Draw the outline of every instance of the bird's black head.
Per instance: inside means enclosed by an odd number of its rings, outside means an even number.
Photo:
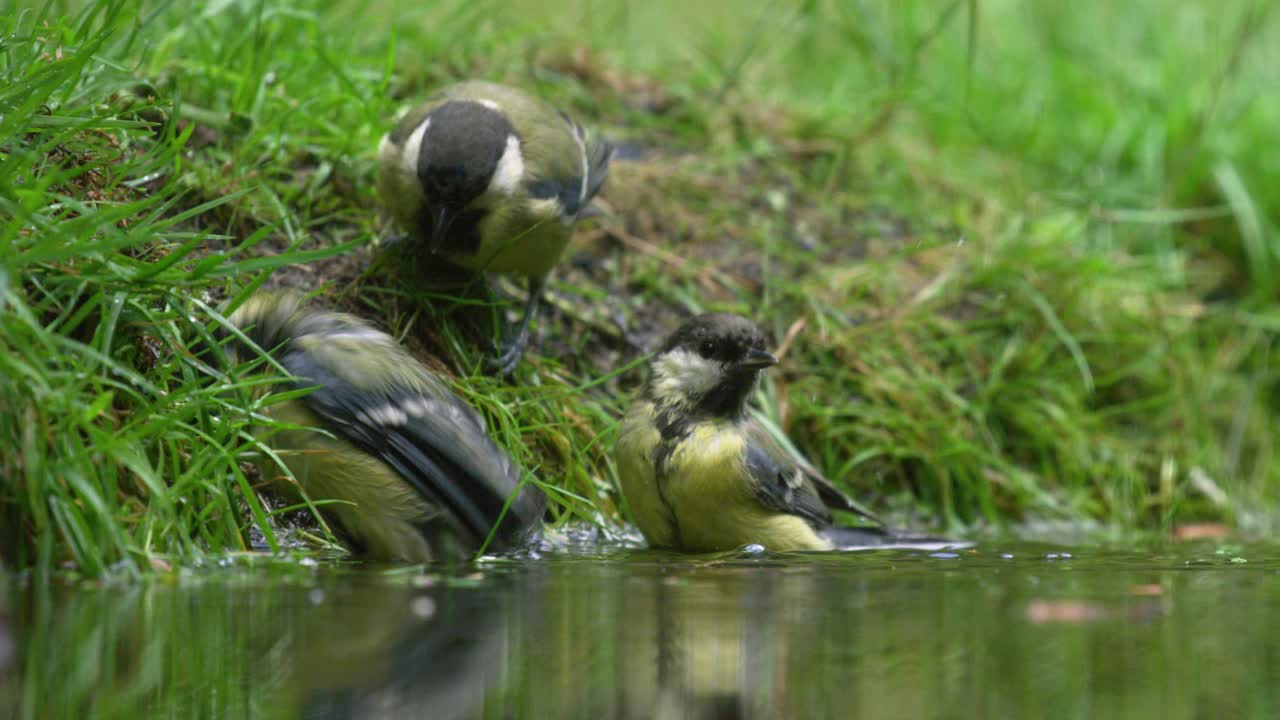
[[[425,119],[421,128],[416,168],[425,199],[420,226],[427,234],[431,250],[458,253],[473,253],[479,246],[479,225],[488,209],[481,200],[492,191],[508,193],[520,182],[524,171],[519,138],[506,115],[491,101],[451,100],[434,109]]]
[[[653,398],[661,404],[683,408],[716,416],[737,416],[744,411],[747,397],[754,386],[761,370],[775,364],[778,360],[766,350],[766,338],[756,325],[745,318],[732,314],[702,314],[687,321],[669,337],[651,363],[652,373],[648,388]]]

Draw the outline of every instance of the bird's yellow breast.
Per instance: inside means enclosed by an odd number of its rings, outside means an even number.
[[[481,242],[479,250],[472,256],[451,256],[450,261],[472,270],[538,277],[548,274],[558,262],[572,236],[572,228],[557,217],[533,215],[516,207],[494,208],[481,224]]]
[[[618,466],[620,488],[634,520],[648,542],[657,547],[675,547],[674,518],[660,496],[653,461],[660,437],[655,421],[655,411],[652,402],[636,400],[625,417],[614,448],[615,460]]]

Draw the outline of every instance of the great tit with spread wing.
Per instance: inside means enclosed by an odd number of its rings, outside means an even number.
[[[406,231],[410,251],[421,260],[437,257],[469,270],[516,274],[528,277],[529,296],[515,336],[494,363],[503,374],[511,374],[528,342],[529,326],[551,272],[569,241],[574,223],[585,211],[606,179],[612,148],[608,142],[587,131],[564,112],[517,88],[471,80],[446,87],[406,114],[381,141],[378,152],[377,191],[395,221]]]
[[[788,453],[748,411],[748,400],[762,371],[778,362],[767,350],[765,336],[753,322],[734,314],[702,314],[687,321],[668,338],[650,362],[650,377],[626,414],[614,450],[622,492],[642,533],[651,546],[693,551],[725,551],[756,543],[771,551],[828,550],[843,547],[894,544],[922,540],[880,527],[850,528],[834,527],[831,509],[849,512],[880,523],[807,462]]]
[[[374,560],[416,562],[466,559],[485,546],[495,550],[513,548],[529,538],[540,525],[545,499],[537,488],[520,480],[519,470],[507,454],[493,443],[479,414],[388,335],[358,317],[309,307],[294,293],[259,293],[248,299],[227,320],[294,377],[294,388],[314,388],[310,393],[268,407],[267,414],[286,426],[259,434],[312,501],[322,501],[321,512],[360,553]],[[264,477],[287,496],[298,496],[296,487],[275,462],[266,457],[258,463]],[[237,359],[247,350],[243,343],[232,343]]]

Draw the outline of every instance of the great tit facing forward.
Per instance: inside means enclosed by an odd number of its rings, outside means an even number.
[[[406,231],[413,253],[438,256],[469,270],[517,274],[528,278],[529,296],[516,334],[495,363],[505,375],[515,368],[527,344],[530,323],[551,272],[570,239],[572,227],[604,183],[612,150],[610,144],[589,132],[563,112],[519,89],[487,82],[471,81],[448,86],[408,113],[381,141],[378,153],[378,193],[395,221]]]
[[[762,426],[747,414],[748,398],[762,370],[778,362],[766,349],[765,335],[749,320],[734,314],[704,314],[687,321],[667,339],[650,363],[651,376],[624,419],[615,447],[622,491],[642,533],[652,546],[694,551],[723,551],[757,543],[772,551],[835,549],[842,546],[891,544],[900,541],[892,532],[877,528],[839,528],[832,525],[831,507],[875,520],[808,463],[787,455]]]
[[[301,295],[260,293],[247,300],[228,320],[295,377],[294,387],[315,389],[307,395],[270,406],[268,414],[291,427],[262,436],[313,501],[334,500],[321,505],[321,511],[363,555],[376,560],[418,562],[465,559],[479,550],[492,533],[491,550],[517,546],[539,526],[545,500],[535,487],[521,484],[517,467],[491,440],[478,413],[389,336],[354,316],[305,307]],[[299,494],[274,462],[266,457],[258,463],[263,475],[284,495],[295,497]]]

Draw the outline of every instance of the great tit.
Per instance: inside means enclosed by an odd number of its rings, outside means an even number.
[[[479,414],[388,335],[358,317],[309,307],[294,293],[259,293],[248,299],[227,320],[294,377],[292,388],[313,388],[308,394],[269,406],[268,415],[286,426],[259,434],[313,502],[321,501],[321,512],[359,552],[374,560],[416,562],[466,559],[485,546],[497,550],[517,546],[538,529],[545,499],[533,485],[521,483],[519,471],[509,456],[492,441]],[[298,497],[297,488],[274,461],[266,457],[258,462],[262,475],[287,497]],[[247,350],[243,343],[231,343],[236,357]]]
[[[850,512],[880,523],[803,459],[790,454],[748,412],[748,400],[762,370],[778,363],[766,349],[765,335],[750,320],[734,314],[702,314],[687,321],[668,338],[650,362],[650,377],[626,414],[614,450],[622,492],[639,527],[651,546],[693,551],[724,551],[756,543],[771,551],[824,550],[852,546],[898,544],[912,538],[879,527],[853,528],[834,527],[830,508]]]
[[[406,114],[379,143],[377,192],[395,221],[406,231],[409,250],[420,262],[440,258],[469,270],[516,274],[528,277],[529,296],[515,336],[496,360],[496,366],[505,375],[515,368],[528,342],[529,326],[551,272],[569,241],[573,224],[584,212],[606,179],[612,148],[608,142],[587,131],[564,112],[517,88],[472,80],[446,87]]]

